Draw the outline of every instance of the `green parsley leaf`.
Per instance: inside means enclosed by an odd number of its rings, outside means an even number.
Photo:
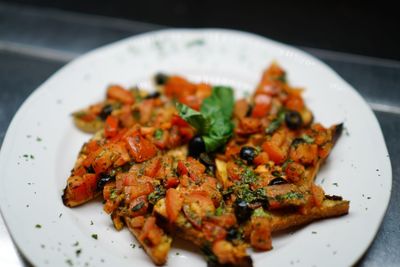
[[[154,136],[156,140],[161,140],[161,137],[162,139],[164,133],[163,130],[159,129],[158,129],[154,132]]]

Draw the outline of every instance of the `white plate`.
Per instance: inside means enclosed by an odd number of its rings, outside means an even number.
[[[251,34],[234,31],[209,29],[211,30],[166,30],[139,35],[93,51],[70,63],[51,77],[28,98],[16,114],[5,137],[0,157],[0,206],[7,225],[15,241],[22,252],[35,266],[63,266],[71,263],[75,266],[154,266],[141,249],[132,247],[136,242],[126,229],[119,233],[113,229],[110,218],[102,210],[102,204],[95,201],[81,207],[70,209],[63,206],[60,195],[81,145],[90,137],[76,130],[71,121],[71,112],[103,98],[106,86],[111,83],[118,83],[126,86],[139,85],[151,88],[150,77],[158,71],[181,74],[195,80],[203,80],[218,84],[233,85],[237,96],[252,90],[258,81],[263,70],[275,59],[288,71],[290,84],[306,87],[305,100],[315,114],[316,120],[328,125],[344,121],[346,129],[330,157],[319,174],[317,180],[328,194],[340,195],[351,201],[350,214],[343,217],[316,222],[291,233],[273,237],[274,250],[266,253],[251,253],[256,266],[347,266],[357,261],[372,241],[379,227],[389,201],[392,175],[389,157],[379,124],[371,110],[355,90],[324,64],[310,55],[291,47]],[[195,251],[185,249],[187,245],[177,244],[171,251],[168,262],[168,266],[206,266],[204,259]],[[91,238],[92,234],[98,234],[98,239]]]

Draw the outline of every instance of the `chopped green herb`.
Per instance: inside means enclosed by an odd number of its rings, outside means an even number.
[[[82,250],[81,249],[77,249],[75,252],[77,257],[79,257],[80,253],[81,255]]]
[[[156,140],[161,140],[161,137],[162,139],[164,133],[163,130],[159,129],[158,129],[154,132],[154,136]]]
[[[118,196],[117,191],[116,193],[116,189],[112,189],[110,194],[110,198],[111,200],[115,200]]]
[[[246,168],[244,172],[240,175],[241,180],[245,183],[248,184],[256,182],[257,178],[258,178],[254,171],[250,168]]]
[[[36,224],[35,227],[37,228],[41,228],[43,227],[39,224]]]
[[[91,236],[92,238],[97,240],[98,239],[98,235],[96,234],[92,234]]]
[[[79,242],[77,240],[73,245],[74,247],[75,245],[75,247],[79,245]]]
[[[68,265],[73,266],[73,263],[71,259],[67,259],[66,262]]]
[[[312,234],[317,234],[317,232],[316,231],[312,231]]]
[[[180,255],[180,253],[178,252],[176,252],[176,255]]]
[[[264,188],[260,188],[255,190],[254,191],[250,189],[249,184],[239,184],[234,186],[233,190],[237,197],[249,203],[260,201],[264,202],[268,199],[267,198]]]
[[[270,214],[265,211],[264,210],[262,207],[260,207],[254,210],[252,215],[256,217],[270,217]]]
[[[131,247],[134,249],[136,246],[136,244],[131,243]]]
[[[278,195],[274,198],[278,201],[287,200],[296,199],[300,199],[304,198],[304,195],[298,192],[289,192],[287,193],[282,195]]]
[[[334,182],[336,183],[332,183],[332,185],[336,185],[334,186],[338,187],[338,183]]]
[[[282,170],[285,171],[287,167],[288,164],[294,162],[292,159],[287,159],[282,165]]]
[[[43,140],[39,137],[37,137],[36,140],[37,142],[41,142]]]
[[[276,77],[275,79],[284,83],[287,83],[287,76],[285,71],[282,75]]]
[[[304,134],[300,137],[306,142],[304,143],[310,144],[314,143],[314,138],[313,138],[308,135]]]
[[[194,39],[196,40],[189,41],[186,45],[187,47],[200,46],[205,44],[205,41],[202,39]]]
[[[266,131],[267,134],[271,134],[275,132],[281,125],[284,122],[285,118],[285,110],[283,109],[281,109],[278,113],[275,119],[273,120],[272,121],[267,128]]]
[[[29,156],[31,157],[29,158],[34,159],[34,156],[32,155]]]
[[[221,201],[219,206],[215,211],[215,215],[218,216],[222,215],[223,214],[225,209],[225,205],[224,201]]]
[[[154,205],[156,204],[158,200],[164,197],[165,197],[165,188],[163,186],[159,185],[158,184],[155,188],[155,190],[147,196],[149,202]]]
[[[90,225],[94,225],[93,221],[91,219],[90,224]]]
[[[131,210],[134,212],[138,211],[144,206],[145,202],[141,202],[139,203],[132,208]]]

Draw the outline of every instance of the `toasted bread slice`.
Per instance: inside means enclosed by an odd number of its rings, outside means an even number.
[[[321,206],[319,207],[316,206],[311,208],[311,209],[307,214],[293,213],[282,211],[275,211],[271,212],[271,228],[272,232],[283,230],[293,227],[303,225],[311,222],[317,220],[325,218],[341,216],[347,214],[349,210],[349,201],[330,199],[330,197],[326,196]]]
[[[252,266],[252,261],[250,257],[246,252],[247,245],[243,244],[236,245],[228,241],[223,240],[214,242],[213,246],[205,236],[203,232],[191,226],[190,222],[186,218],[184,214],[180,212],[174,223],[170,224],[167,217],[166,207],[166,203],[165,199],[160,199],[154,207],[154,213],[160,223],[163,224],[163,227],[168,229],[179,237],[183,239],[191,242],[201,249],[204,252],[211,253],[213,257],[215,257],[217,262],[223,266],[237,266],[248,267]],[[223,253],[219,254],[216,250],[219,250],[223,249]]]
[[[143,226],[139,226],[132,223],[131,218],[125,217],[125,221],[127,226],[130,231],[135,237],[148,255],[156,265],[162,265],[166,263],[169,251],[171,247],[172,238],[168,235],[160,228],[156,226],[155,230],[151,231],[148,233],[144,233],[148,220],[156,220],[151,216],[146,219]]]

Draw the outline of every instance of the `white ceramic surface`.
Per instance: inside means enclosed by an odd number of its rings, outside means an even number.
[[[351,201],[349,215],[313,223],[294,232],[275,236],[273,240],[274,249],[266,253],[252,253],[254,266],[347,266],[355,262],[364,252],[372,241],[380,225],[389,201],[392,181],[390,161],[380,127],[372,111],[355,90],[328,67],[313,57],[295,48],[247,33],[226,30],[207,29],[203,30],[167,30],[148,33],[130,38],[93,51],[73,61],[52,76],[27,99],[15,116],[5,137],[0,156],[0,206],[7,225],[16,243],[25,256],[36,266],[143,266],[154,266],[126,229],[118,233],[113,229],[110,218],[102,210],[102,204],[95,201],[74,209],[64,207],[61,200],[61,193],[80,147],[90,136],[80,132],[73,126],[70,115],[75,110],[102,99],[107,85],[111,83],[118,83],[127,86],[139,85],[151,89],[151,76],[158,71],[181,74],[194,80],[234,86],[237,96],[252,91],[263,71],[274,59],[287,70],[290,84],[306,88],[305,99],[315,115],[316,120],[326,125],[341,122],[345,122],[345,131],[317,178],[327,193],[340,195]],[[169,255],[168,266],[206,266],[204,259],[186,243],[177,242]],[[98,240],[92,239],[92,234],[98,234]]]

